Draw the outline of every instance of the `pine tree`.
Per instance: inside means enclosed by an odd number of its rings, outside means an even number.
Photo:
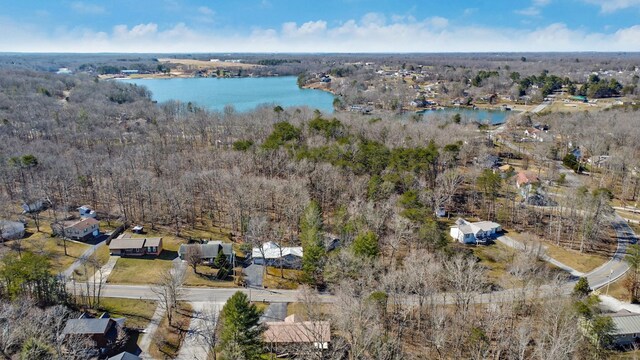
[[[364,257],[376,257],[379,253],[378,237],[371,231],[366,232],[366,233],[358,235],[354,240],[353,245],[353,250],[356,255]]]
[[[300,238],[302,243],[303,251],[302,267],[303,273],[303,281],[313,285],[319,285],[322,281],[322,268],[325,255],[325,249],[322,242],[322,213],[320,207],[315,201],[311,201],[305,210],[300,222],[300,227],[301,231]]]
[[[258,323],[261,313],[254,304],[251,304],[246,294],[238,291],[226,303],[222,310],[222,317],[221,346],[223,359],[244,359],[249,360],[256,359],[260,359],[262,351],[262,345],[261,336],[264,329]]]

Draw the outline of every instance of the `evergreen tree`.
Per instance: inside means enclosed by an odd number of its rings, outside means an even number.
[[[220,269],[226,266],[227,264],[227,259],[225,254],[221,251],[219,251],[215,259],[214,260],[214,267]]]
[[[319,205],[315,201],[311,201],[307,207],[300,221],[300,228],[301,230],[300,237],[303,249],[302,269],[303,271],[303,281],[310,284],[317,285],[322,282],[322,269],[325,251],[322,241],[322,213]]]
[[[238,291],[226,303],[222,310],[222,328],[220,337],[222,354],[223,359],[235,360],[240,359],[250,360],[255,359],[260,359],[262,351],[261,335],[264,330],[258,323],[260,317],[262,313],[255,305],[250,303],[246,294]]]
[[[353,245],[353,250],[356,255],[364,257],[376,257],[379,253],[378,237],[371,231],[366,232],[366,233],[358,235],[354,240]]]

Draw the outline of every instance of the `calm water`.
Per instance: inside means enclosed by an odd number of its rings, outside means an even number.
[[[297,86],[297,77],[268,77],[266,78],[227,78],[223,79],[211,78],[140,79],[126,79],[121,81],[146,86],[152,93],[153,99],[159,102],[171,100],[178,100],[184,102],[192,102],[212,110],[222,110],[227,105],[232,105],[239,111],[246,111],[251,110],[262,104],[277,104],[284,107],[293,106],[306,106],[329,113],[333,112],[333,95],[327,92],[319,90],[301,89]]]
[[[473,121],[477,121],[481,123],[488,123],[492,125],[498,125],[506,122],[507,117],[513,114],[517,114],[517,112],[511,111],[477,109],[461,108],[447,108],[439,110],[424,110],[422,113],[425,118],[440,116],[438,117],[450,118],[456,114],[460,114],[462,118],[463,122],[470,120]]]

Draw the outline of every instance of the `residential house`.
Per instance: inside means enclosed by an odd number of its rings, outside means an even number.
[[[72,240],[76,240],[83,241],[90,239],[99,235],[99,223],[96,219],[92,218],[86,218],[78,221],[66,222],[56,226],[56,232],[60,233],[59,231],[61,227],[62,229],[61,235]]]
[[[94,341],[95,345],[101,352],[111,347],[118,339],[119,332],[123,329],[125,318],[112,319],[108,313],[103,313],[100,318],[92,318],[84,312],[79,318],[67,320],[66,324],[61,334],[62,340],[74,336],[85,336],[90,338]]]
[[[298,315],[294,314],[285,318],[284,321],[270,322],[265,322],[266,329],[263,335],[264,341],[269,347],[271,352],[276,353],[282,353],[288,351],[295,351],[297,347],[306,345],[321,350],[328,349],[331,341],[331,336],[330,323],[327,321],[303,321]]]
[[[5,240],[13,240],[20,239],[24,237],[25,231],[25,227],[24,223],[5,220],[0,220],[0,240],[4,241]]]
[[[142,358],[131,353],[127,352],[123,352],[119,354],[111,357],[107,360],[141,360]]]
[[[502,231],[501,225],[490,221],[481,221],[472,223],[460,218],[456,220],[455,225],[451,227],[450,232],[451,237],[464,244],[486,244],[489,240],[493,239],[496,235]]]
[[[181,244],[178,251],[178,254],[181,260],[185,260],[188,248],[193,246],[201,248],[201,255],[202,261],[209,264],[213,264],[220,251],[226,256],[228,262],[233,263],[235,256],[231,243],[228,243],[216,240],[217,241],[210,241],[205,244]]]
[[[126,256],[138,256],[151,255],[156,256],[160,255],[163,249],[162,246],[162,237],[148,238],[134,238],[127,234],[122,234],[117,238],[110,241],[109,248],[111,255]]]
[[[272,266],[281,266],[287,268],[297,269],[301,268],[301,262],[303,255],[303,251],[302,247],[282,247],[278,244],[274,242],[267,242],[260,247],[252,248],[252,258],[254,264]]]
[[[521,171],[517,174],[516,181],[516,185],[518,189],[528,186],[529,186],[541,183],[540,182],[539,178],[534,174],[533,173]]]
[[[77,209],[81,218],[96,218],[96,212],[92,210],[91,209],[88,205],[83,205]]]
[[[626,310],[622,310],[610,315],[615,328],[611,335],[612,335],[614,344],[620,346],[626,346],[634,344],[640,340],[640,314],[631,312]]]

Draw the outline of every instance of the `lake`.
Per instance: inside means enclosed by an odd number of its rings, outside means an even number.
[[[425,118],[433,117],[440,116],[438,117],[450,118],[456,114],[460,114],[463,122],[468,120],[477,121],[483,123],[487,122],[492,125],[496,125],[505,123],[508,116],[513,114],[517,114],[519,112],[511,111],[491,110],[481,109],[459,108],[446,108],[438,110],[425,110],[421,112]]]
[[[297,78],[292,76],[285,77],[243,78],[184,78],[162,79],[124,79],[120,81],[145,86],[152,92],[152,99],[161,102],[172,100],[178,100],[185,103],[190,102],[209,109],[222,111],[226,105],[232,105],[239,111],[250,111],[263,104],[276,104],[283,107],[296,106],[306,106],[328,113],[332,113],[334,96],[326,91],[309,89],[300,89],[297,84]]]

